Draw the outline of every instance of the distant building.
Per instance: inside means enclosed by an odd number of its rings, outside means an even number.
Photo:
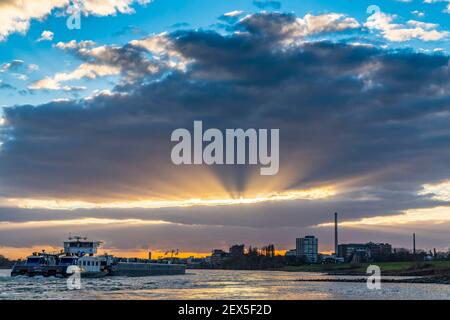
[[[186,262],[187,267],[191,269],[196,269],[200,268],[204,265],[208,263],[210,263],[210,259],[208,262],[206,258],[196,258],[192,256],[188,258],[187,257],[185,264]]]
[[[368,248],[366,244],[362,244],[352,243],[350,244],[339,244],[338,247],[338,257],[339,257],[343,258],[346,262],[354,261],[352,262],[361,262],[366,261],[370,259],[370,253]]]
[[[292,256],[290,257],[294,256],[297,256],[297,252],[296,249],[290,249],[292,250],[287,250],[285,254],[285,256]]]
[[[392,246],[387,243],[376,243],[371,242],[363,244],[359,243],[343,244],[338,245],[338,257],[342,258],[346,261],[358,261],[356,262],[368,261],[385,257],[388,257],[392,252]]]
[[[330,264],[343,263],[344,261],[344,259],[339,257],[337,257],[333,254],[334,255],[324,254],[319,254],[318,257],[318,261],[323,264]]]
[[[307,236],[303,238],[297,238],[296,241],[296,255],[300,257],[304,257],[305,258],[307,262],[313,263],[317,263],[318,261],[318,239],[314,236]]]
[[[390,244],[386,243],[374,243],[370,242],[368,243],[367,244],[368,248],[370,251],[371,257],[375,257],[373,258],[379,257],[383,257],[388,256],[392,254],[392,247]]]
[[[234,245],[229,249],[229,253],[231,257],[242,257],[244,254],[244,244],[240,244],[242,245]]]
[[[214,249],[210,258],[210,262],[213,266],[217,266],[217,267],[222,265],[224,259],[228,257],[229,255],[228,253],[220,249]]]
[[[433,256],[429,254],[424,256],[424,261],[432,261],[433,260]]]

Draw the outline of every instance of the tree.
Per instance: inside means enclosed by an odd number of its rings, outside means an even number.
[[[14,262],[8,259],[2,255],[0,255],[0,268],[6,268],[4,267],[8,268],[13,267],[11,266],[15,263]]]

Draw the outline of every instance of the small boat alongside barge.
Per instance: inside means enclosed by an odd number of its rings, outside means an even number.
[[[64,249],[57,253],[35,252],[24,261],[16,263],[12,268],[11,276],[43,276],[68,277],[73,273],[73,265],[79,270],[82,277],[128,276],[133,277],[138,277],[160,275],[176,275],[185,274],[186,265],[182,264],[166,263],[162,263],[146,259],[136,259],[117,258],[111,255],[97,255],[97,249],[102,243],[98,241],[90,241],[85,238],[78,237],[70,237],[68,241],[64,242]]]

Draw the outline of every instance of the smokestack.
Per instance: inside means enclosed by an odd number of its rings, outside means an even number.
[[[415,233],[413,233],[413,254],[415,258],[416,252],[416,240]]]
[[[338,214],[336,211],[334,215],[335,217],[335,255],[337,258],[338,254]]]

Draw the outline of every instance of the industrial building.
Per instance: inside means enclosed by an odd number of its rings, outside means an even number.
[[[342,258],[347,262],[353,261],[357,262],[361,262],[370,261],[382,258],[387,257],[392,254],[392,246],[387,243],[376,243],[370,242],[368,243],[361,243],[339,244],[338,247],[338,257]]]
[[[297,238],[296,241],[296,255],[300,257],[304,257],[308,263],[317,263],[318,261],[318,239],[314,236],[309,235],[303,238]]]

